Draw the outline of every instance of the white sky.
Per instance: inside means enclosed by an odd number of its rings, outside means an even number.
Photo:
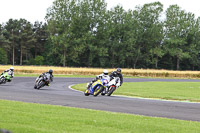
[[[47,8],[51,6],[54,0],[0,0],[0,24],[7,22],[10,18],[14,19],[18,19],[23,18],[33,23],[36,21],[45,21],[44,18],[47,12]],[[105,0],[109,9],[114,7],[119,4],[122,5],[125,10],[132,9],[132,10],[135,9],[135,6],[140,5],[142,6],[143,5],[147,3],[158,1],[160,1],[164,6],[164,11],[170,6],[168,5],[177,4],[180,6],[180,7],[188,12],[190,12],[194,13],[196,17],[200,17],[200,1],[198,0]]]

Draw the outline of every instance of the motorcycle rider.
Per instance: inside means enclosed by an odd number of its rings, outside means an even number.
[[[114,79],[112,78],[115,77],[119,77],[120,79],[120,87],[122,85],[123,81],[123,75],[121,73],[121,68],[117,68],[117,70],[112,72],[109,76],[110,76],[110,80]]]
[[[41,77],[47,76],[48,77],[50,81],[48,84],[48,86],[50,86],[50,82],[52,82],[53,82],[53,76],[54,78],[53,74],[53,70],[51,69],[49,69],[49,71],[41,74],[37,79],[36,79],[34,88],[36,89],[38,87],[36,85],[38,81]]]
[[[10,67],[10,69],[8,69],[4,71],[3,71],[1,75],[2,75],[7,72],[8,72],[8,75],[11,75],[11,79],[7,81],[10,82],[11,82],[11,81],[14,76],[14,67]]]
[[[105,69],[102,74],[96,76],[96,78],[91,81],[91,82],[87,84],[87,88],[89,88],[93,83],[99,79],[103,79],[104,78],[108,80],[109,83],[110,79],[110,78],[108,74],[108,70]]]

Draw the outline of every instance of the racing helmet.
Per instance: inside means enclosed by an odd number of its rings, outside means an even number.
[[[104,75],[108,75],[108,70],[105,69],[103,72]]]
[[[14,71],[14,67],[10,67],[10,70],[13,71]]]
[[[117,72],[120,73],[121,73],[121,68],[117,68]]]
[[[49,73],[52,74],[53,72],[53,70],[51,69],[49,69]]]

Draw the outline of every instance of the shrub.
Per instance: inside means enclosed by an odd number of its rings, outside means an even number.
[[[35,65],[43,65],[44,59],[44,57],[42,56],[36,56],[36,58],[34,60]]]

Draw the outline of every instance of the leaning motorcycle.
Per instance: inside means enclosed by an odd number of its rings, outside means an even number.
[[[106,93],[107,93],[107,96],[110,96],[120,85],[120,78],[118,77],[113,77],[113,78],[108,84],[108,89]]]
[[[4,74],[0,76],[0,84],[5,83],[6,83],[6,82],[11,80],[11,75],[8,74],[8,72],[5,72]]]
[[[98,80],[94,82],[91,86],[87,87],[87,88],[84,93],[86,97],[87,96],[92,95],[94,96],[97,96],[106,88],[108,84],[108,80],[106,79],[98,79]]]
[[[36,79],[34,88],[37,89],[39,89],[45,86],[46,85],[48,85],[50,81],[49,82],[49,78],[45,75],[43,76],[38,79]]]

